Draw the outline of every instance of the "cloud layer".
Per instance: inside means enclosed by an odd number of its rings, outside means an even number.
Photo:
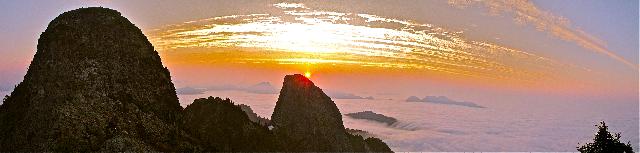
[[[631,142],[636,150],[638,146],[638,128],[637,103],[630,103],[615,105],[608,103],[600,103],[539,101],[535,104],[524,102],[482,102],[491,109],[467,109],[445,105],[439,105],[417,102],[404,102],[405,95],[372,95],[381,98],[372,100],[360,99],[333,99],[341,112],[345,114],[354,112],[371,111],[395,118],[399,121],[389,126],[377,122],[353,118],[343,115],[343,121],[346,128],[364,130],[388,143],[393,150],[397,152],[407,151],[412,152],[428,151],[443,152],[499,152],[574,152],[577,145],[591,140],[597,129],[594,125],[603,119],[610,125],[611,131],[622,132],[622,140]],[[255,94],[239,91],[213,91],[188,99],[189,95],[180,95],[180,99],[185,105],[190,103],[196,97],[211,96],[229,97],[238,103],[249,105],[259,116],[270,116],[278,98],[278,94]],[[396,99],[391,101],[383,99]]]

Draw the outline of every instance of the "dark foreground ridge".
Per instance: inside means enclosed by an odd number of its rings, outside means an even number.
[[[266,125],[253,122],[241,108],[230,100],[210,97],[198,99],[184,109],[179,106],[175,88],[171,81],[169,72],[162,64],[157,52],[139,29],[115,10],[104,8],[83,8],[63,13],[52,21],[41,35],[38,41],[37,51],[23,80],[0,106],[0,151],[192,151],[390,151],[389,147],[379,139],[373,138],[366,139],[346,133],[339,112],[332,101],[308,79],[304,78],[307,86],[299,87],[300,83],[286,80],[302,80],[298,75],[287,76],[280,96],[274,116],[278,119],[273,121],[275,131],[269,130]],[[327,135],[304,135],[310,133],[321,133]],[[294,110],[293,114],[280,110]]]

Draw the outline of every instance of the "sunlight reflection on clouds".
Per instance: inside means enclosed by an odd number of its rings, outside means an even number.
[[[525,81],[539,81],[543,79],[551,79],[568,69],[574,69],[574,67],[523,51],[487,42],[467,40],[463,37],[464,31],[450,31],[442,27],[405,20],[393,19],[370,14],[346,13],[316,10],[311,9],[300,3],[280,3],[272,5],[282,11],[272,14],[256,14],[223,16],[181,23],[150,31],[151,42],[158,48],[165,51],[186,48],[217,48],[221,47],[240,48],[256,48],[264,51],[314,54],[319,56],[307,58],[271,57],[244,59],[254,61],[275,61],[281,64],[290,64],[293,60],[302,63],[311,63],[318,61],[359,66],[371,66],[385,68],[405,69],[435,71],[449,74],[492,79],[505,79]],[[346,59],[337,56],[345,54],[353,57]],[[241,64],[247,61],[236,61]],[[307,59],[307,61],[298,61],[302,59]]]

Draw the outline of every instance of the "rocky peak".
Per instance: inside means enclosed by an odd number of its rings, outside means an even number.
[[[319,88],[311,81],[307,78],[299,74],[285,76],[282,88],[271,119],[274,133],[278,136],[279,140],[283,141],[290,147],[288,151],[352,151],[342,120],[341,114],[333,101]]]
[[[25,151],[41,151],[45,150],[58,151],[95,151],[106,148],[113,150],[113,146],[133,146],[133,148],[150,148],[154,150],[170,151],[175,131],[175,124],[181,110],[169,72],[162,64],[157,52],[138,28],[117,11],[105,8],[82,8],[63,13],[54,19],[40,36],[36,53],[22,82],[18,85],[0,108],[0,137],[0,150]],[[117,145],[110,143],[127,143]],[[143,151],[147,149],[139,149],[134,151]]]

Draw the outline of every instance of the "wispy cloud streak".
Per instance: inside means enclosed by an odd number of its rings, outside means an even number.
[[[259,62],[270,62],[282,64],[309,63],[323,63],[360,66],[399,69],[409,69],[421,71],[432,71],[455,75],[483,78],[528,81],[539,81],[556,77],[574,67],[520,50],[488,42],[467,40],[462,31],[452,31],[436,25],[383,17],[378,15],[327,11],[311,9],[300,3],[280,3],[272,5],[282,11],[270,14],[256,14],[223,16],[181,23],[154,30],[148,32],[153,44],[163,50],[178,50],[186,48],[250,48],[272,53],[267,54],[257,51],[255,56],[238,60],[238,63]],[[220,51],[212,49],[211,52]],[[310,54],[314,56],[301,56]]]
[[[561,17],[540,9],[533,3],[527,0],[449,0],[449,4],[460,8],[464,8],[475,5],[487,7],[492,15],[509,14],[513,14],[515,23],[524,24],[530,24],[536,27],[537,30],[541,31],[545,31],[554,36],[560,39],[573,42],[582,47],[605,55],[618,61],[632,68],[637,69],[638,65],[630,62],[614,53],[606,47],[606,42],[603,41],[587,33],[580,29],[572,27],[570,22],[568,19]]]

